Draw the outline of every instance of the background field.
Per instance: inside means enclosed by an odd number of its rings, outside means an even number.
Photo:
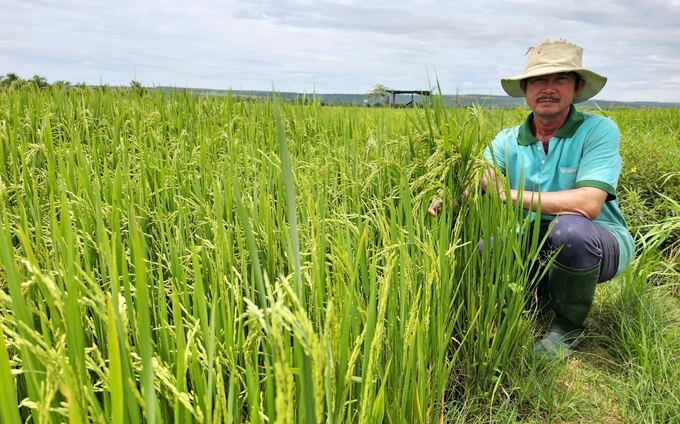
[[[680,317],[678,305],[680,113],[675,109],[597,111],[614,119],[621,127],[623,166],[618,198],[639,245],[638,257],[622,277],[599,287],[588,336],[581,352],[568,361],[548,362],[532,356],[533,341],[547,323],[524,312],[527,260],[536,254],[538,240],[527,239],[530,223],[522,221],[520,212],[478,193],[462,198],[463,189],[479,180],[481,150],[500,129],[523,121],[525,109],[447,108],[440,97],[423,109],[325,107],[316,101],[247,100],[190,93],[107,88],[25,87],[0,90],[0,369],[2,422],[285,422],[669,422],[680,419]],[[440,189],[447,205],[441,218],[431,220],[425,209]],[[508,242],[480,256],[477,240],[503,236]]]

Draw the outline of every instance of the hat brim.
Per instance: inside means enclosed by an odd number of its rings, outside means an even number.
[[[600,92],[607,82],[607,78],[594,72],[584,68],[567,68],[552,67],[548,68],[538,68],[521,75],[501,79],[501,86],[507,94],[512,97],[526,97],[520,86],[521,81],[528,78],[565,72],[577,72],[585,82],[585,86],[574,98],[573,103],[579,103],[585,101],[593,97]]]

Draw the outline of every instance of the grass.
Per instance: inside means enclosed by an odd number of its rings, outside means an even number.
[[[264,103],[200,96],[183,91],[167,93],[112,89],[23,89],[0,90],[0,324],[1,415],[3,422],[281,422],[603,422],[671,422],[678,417],[678,328],[677,207],[671,170],[637,159],[631,140],[646,139],[650,131],[672,149],[677,114],[655,111],[605,111],[622,126],[624,165],[621,202],[642,249],[626,274],[598,289],[598,303],[591,316],[591,338],[571,361],[548,364],[532,356],[533,340],[546,323],[524,315],[524,289],[528,284],[525,258],[536,254],[538,240],[525,240],[528,228],[519,211],[476,192],[464,199],[462,190],[480,179],[479,153],[500,128],[522,121],[523,110],[445,109],[439,98],[422,111],[320,106],[317,102],[285,103],[274,97]],[[431,198],[440,188],[447,203],[442,216],[434,221],[425,213]],[[654,165],[655,181],[662,180],[665,198],[636,182]],[[653,129],[645,123],[658,119],[665,123]],[[476,245],[479,239],[487,241],[481,256]]]

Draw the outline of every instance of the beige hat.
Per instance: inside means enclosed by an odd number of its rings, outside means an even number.
[[[585,82],[585,86],[575,97],[573,102],[578,103],[589,99],[597,94],[606,84],[607,78],[582,67],[583,48],[565,40],[561,39],[554,41],[548,40],[538,46],[529,48],[527,52],[529,55],[524,74],[502,79],[501,84],[505,92],[512,97],[525,97],[519,82],[527,78],[563,72],[577,72]]]

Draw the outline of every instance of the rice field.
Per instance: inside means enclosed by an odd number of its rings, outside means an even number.
[[[540,240],[529,238],[522,212],[476,192],[465,198],[462,191],[480,179],[480,153],[498,130],[522,121],[526,110],[447,109],[438,99],[423,109],[377,109],[353,107],[323,107],[312,98],[296,103],[283,102],[274,95],[266,101],[172,92],[86,87],[42,90],[28,88],[0,90],[0,408],[2,423],[277,423],[480,422],[492,420],[494,412],[529,396],[533,359],[534,318],[524,312],[528,261],[536,256]],[[673,246],[672,228],[656,230],[650,251]],[[441,217],[433,220],[426,211],[432,197],[439,192],[447,202]],[[631,214],[647,200],[645,192],[627,191]],[[478,241],[500,236],[506,243],[486,243],[480,255]],[[643,269],[660,261],[656,255],[635,269]],[[634,221],[642,238],[644,222]],[[630,119],[633,112],[622,112],[621,120]],[[635,177],[629,167],[622,179]]]

